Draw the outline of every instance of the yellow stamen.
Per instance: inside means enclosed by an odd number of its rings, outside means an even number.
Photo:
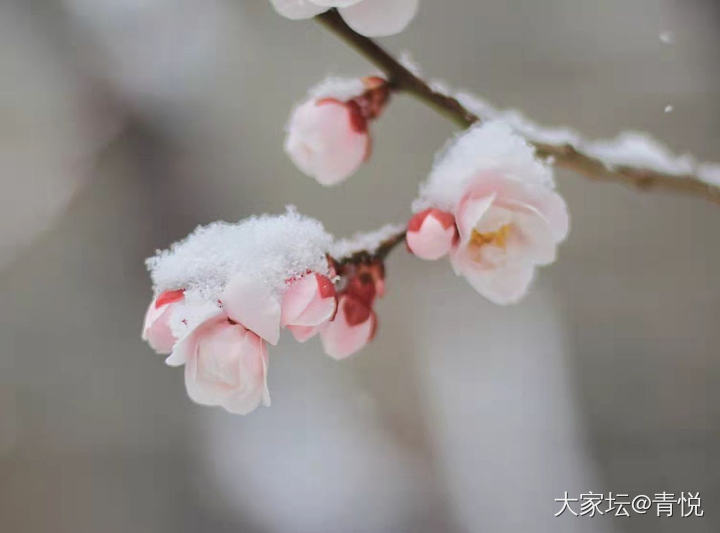
[[[496,231],[482,233],[473,228],[470,240],[472,244],[480,247],[489,244],[505,249],[511,226],[509,223],[501,227]]]

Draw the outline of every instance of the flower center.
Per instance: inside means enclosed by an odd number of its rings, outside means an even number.
[[[482,232],[482,233],[475,229],[472,230],[470,241],[474,246],[481,247],[488,244],[496,246],[504,250],[506,247],[507,241],[511,228],[511,224],[505,224],[495,231],[491,232]]]

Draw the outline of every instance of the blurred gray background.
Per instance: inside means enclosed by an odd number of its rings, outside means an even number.
[[[294,102],[326,73],[360,75],[375,71],[314,22],[291,22],[276,15],[265,0],[6,0],[0,4],[0,482],[0,530],[11,532],[563,532],[714,532],[720,530],[720,327],[720,208],[700,199],[639,192],[561,172],[557,181],[572,211],[572,230],[556,265],[542,271],[528,299],[514,307],[498,308],[480,298],[442,262],[423,263],[400,251],[388,261],[388,295],[377,305],[381,322],[377,338],[362,354],[340,364],[323,355],[317,341],[298,346],[288,338],[271,351],[270,385],[274,405],[243,418],[195,405],[186,398],[181,371],[169,368],[139,340],[141,321],[152,290],[142,260],[202,223],[282,210],[290,202],[340,235],[408,219],[410,199],[453,126],[415,101],[398,96],[376,126],[373,160],[344,185],[326,190],[298,172],[282,152],[283,126]],[[649,130],[678,151],[690,151],[703,159],[720,161],[720,9],[713,0],[421,0],[421,11],[407,32],[382,41],[397,54],[407,49],[428,75],[478,93],[500,107],[519,107],[541,123],[573,125],[591,137],[610,136],[625,128]],[[701,491],[705,518],[553,518],[563,491],[640,493]],[[674,34],[672,45],[658,39],[665,30]]]

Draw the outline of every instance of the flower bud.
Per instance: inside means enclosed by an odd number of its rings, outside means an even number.
[[[441,258],[449,252],[457,238],[457,232],[453,215],[435,208],[431,208],[415,214],[408,223],[406,239],[409,250],[422,259],[433,260]]]

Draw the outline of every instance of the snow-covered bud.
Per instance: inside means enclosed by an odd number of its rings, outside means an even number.
[[[375,314],[370,306],[353,295],[345,294],[340,297],[336,317],[320,330],[320,337],[325,353],[335,359],[343,359],[357,352],[372,340],[376,329],[377,321]]]
[[[260,337],[229,318],[221,310],[204,321],[177,343],[172,355],[167,362],[172,365],[185,364],[185,381],[187,392],[190,398],[199,404],[213,406],[221,406],[230,412],[243,415],[252,411],[262,403],[269,405],[270,401],[267,386],[268,355],[266,345]]]
[[[288,123],[285,149],[292,160],[301,171],[326,186],[337,184],[353,174],[370,155],[371,141],[369,122],[381,114],[389,96],[389,89],[385,80],[377,77],[370,77],[362,80],[334,80],[326,82],[311,91],[311,97],[294,110]]]
[[[175,343],[176,339],[172,332],[170,325],[171,315],[175,304],[183,300],[184,296],[184,290],[173,290],[163,292],[151,302],[145,315],[142,335],[142,339],[146,341],[157,353],[164,354],[169,354],[172,350]]]
[[[414,215],[408,223],[406,237],[408,247],[412,253],[423,259],[436,260],[446,255],[451,249],[457,237],[454,216],[450,213],[434,208],[428,208]]]
[[[412,19],[417,11],[419,0],[270,0],[277,11],[282,15],[292,19],[304,19],[312,17],[333,8],[337,8],[340,14],[349,26],[357,32],[370,37],[386,36],[398,33],[404,29]]]
[[[555,260],[557,245],[566,238],[570,224],[564,199],[554,191],[552,169],[535,158],[533,147],[502,122],[491,122],[471,129],[456,140],[439,159],[428,180],[423,186],[416,207],[429,205],[453,213],[459,236],[458,242],[450,252],[451,263],[456,273],[465,277],[478,292],[495,303],[504,304],[516,302],[527,292],[536,266],[551,264]]]
[[[328,257],[333,240],[319,221],[301,215],[290,206],[285,214],[275,216],[265,215],[249,218],[234,224],[218,222],[197,229],[186,238],[147,260],[157,298],[148,311],[142,335],[155,347],[171,353],[165,362],[172,367],[186,365],[186,387],[191,398],[202,404],[221,405],[231,412],[245,414],[262,402],[269,403],[266,387],[267,357],[266,342],[277,343],[281,325],[300,328],[318,328],[332,318],[336,305],[333,286],[328,277],[334,275]]]
[[[320,326],[332,319],[336,312],[337,302],[334,286],[328,277],[315,273],[311,273],[291,281],[283,296],[281,311],[281,325],[288,328],[299,342],[304,342],[314,335]]]

